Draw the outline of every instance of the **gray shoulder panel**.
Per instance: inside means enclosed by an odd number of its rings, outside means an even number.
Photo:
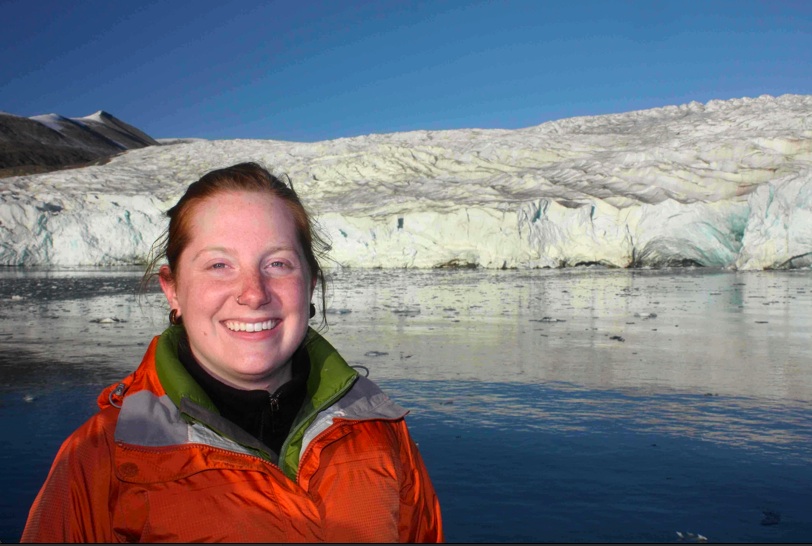
[[[319,413],[314,421],[305,432],[303,440],[302,453],[307,446],[320,433],[330,427],[336,418],[340,418],[352,420],[372,420],[376,419],[395,420],[403,417],[409,412],[391,400],[374,382],[360,375],[350,390],[336,403]]]
[[[379,419],[398,419],[406,415],[407,411],[389,398],[375,383],[367,378],[359,376],[350,391],[335,404],[326,411],[335,411],[334,416],[356,420]]]
[[[188,443],[189,427],[172,401],[166,395],[158,397],[154,393],[147,391],[140,391],[126,397],[123,402],[116,427],[115,436],[116,441],[139,445],[155,447]]]

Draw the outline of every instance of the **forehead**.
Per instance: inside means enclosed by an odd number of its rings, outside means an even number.
[[[237,192],[220,192],[202,200],[190,211],[189,234],[190,242],[206,243],[202,239],[235,239],[235,244],[243,239],[255,236],[277,240],[298,240],[297,227],[293,215],[284,201],[268,193],[241,191]]]

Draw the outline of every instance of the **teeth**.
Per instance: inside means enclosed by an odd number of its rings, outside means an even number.
[[[228,329],[234,331],[257,332],[264,330],[270,330],[277,324],[278,320],[268,320],[268,321],[256,323],[249,323],[234,321],[226,321],[225,324]]]

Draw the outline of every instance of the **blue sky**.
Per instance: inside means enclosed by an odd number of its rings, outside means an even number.
[[[54,113],[77,118],[102,109],[156,137],[249,138],[312,141],[373,133],[468,128],[520,128],[567,117],[611,113],[715,99],[812,93],[812,1],[623,1],[619,0],[421,1],[280,0],[272,1],[0,0],[0,111],[25,116]]]

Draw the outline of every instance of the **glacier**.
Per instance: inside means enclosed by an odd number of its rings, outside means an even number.
[[[188,185],[207,171],[244,161],[257,161],[278,175],[287,174],[331,246],[328,267],[435,268],[439,267],[554,268],[593,265],[624,268],[639,267],[700,266],[748,270],[812,267],[812,95],[766,96],[712,101],[616,114],[562,119],[523,129],[467,129],[376,134],[311,143],[258,140],[163,139],[161,145],[125,151],[105,164],[0,180],[0,265],[61,268],[145,263],[152,244],[166,228],[165,211],[175,203]]]

